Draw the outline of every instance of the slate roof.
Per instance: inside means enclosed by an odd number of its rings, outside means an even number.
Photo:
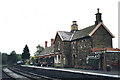
[[[90,26],[86,28],[76,31],[74,33],[71,39],[71,40],[75,40],[81,38],[88,36],[89,36],[89,35],[93,30],[93,29],[97,26],[93,25],[91,26]]]
[[[52,46],[48,47],[47,47],[41,52],[39,56],[49,55],[50,54],[54,54],[54,43]]]
[[[58,31],[58,33],[62,39],[62,40],[67,41],[75,40],[81,38],[88,36],[89,36],[89,35],[96,26],[95,25],[91,25],[93,26],[90,26],[86,28],[76,31],[72,32],[60,31]]]
[[[115,37],[103,23],[102,22],[97,25],[94,25],[87,27],[83,29],[72,32],[60,31],[58,31],[59,36],[61,37],[62,41],[71,41],[82,38],[89,36],[92,36],[95,31],[102,25],[108,32],[112,37],[113,39]]]
[[[66,41],[70,41],[71,37],[73,33],[71,32],[62,31],[58,31],[58,33],[63,40]]]

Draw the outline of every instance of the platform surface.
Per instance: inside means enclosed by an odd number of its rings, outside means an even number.
[[[67,68],[61,68],[47,67],[40,67],[36,66],[24,65],[20,65],[24,67],[38,68],[50,70],[64,71],[69,72],[78,73],[92,75],[100,76],[111,77],[116,78],[120,78],[120,72],[118,71],[113,71],[115,72],[111,71],[107,71],[103,72],[105,71],[91,70],[85,70],[81,69]]]

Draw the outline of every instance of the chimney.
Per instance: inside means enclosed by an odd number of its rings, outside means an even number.
[[[78,29],[77,21],[73,21],[73,24],[71,26],[71,32],[79,30]]]
[[[49,42],[45,41],[45,49],[47,47],[47,43]]]
[[[101,17],[102,13],[99,12],[99,8],[98,7],[97,11],[96,15],[95,13],[96,17],[95,25],[98,25],[101,21],[102,23],[102,15]]]
[[[51,39],[51,47],[54,43],[54,39]]]

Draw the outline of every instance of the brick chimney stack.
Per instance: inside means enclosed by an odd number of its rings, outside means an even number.
[[[45,49],[47,47],[47,43],[49,42],[45,41]]]
[[[71,26],[71,32],[77,31],[78,29],[77,21],[73,21],[73,24]]]
[[[54,39],[51,39],[51,47],[54,43]]]

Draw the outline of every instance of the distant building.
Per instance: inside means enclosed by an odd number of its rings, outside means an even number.
[[[98,58],[96,58],[96,57],[95,51],[97,53],[96,49],[97,50],[98,48],[101,53],[102,53],[103,49],[105,51],[104,49],[109,49],[111,51],[117,51],[117,53],[120,53],[120,50],[118,49],[113,49],[112,42],[112,38],[116,37],[110,32],[110,31],[103,23],[101,14],[98,9],[96,14],[96,20],[94,25],[87,27],[83,29],[78,30],[78,26],[77,21],[73,21],[73,24],[71,26],[71,31],[58,31],[55,38],[54,45],[54,54],[55,52],[54,60],[54,66],[57,67],[73,67],[88,68],[99,69],[103,69],[103,66],[107,67],[107,64],[102,65],[102,62],[99,62],[103,60],[105,61],[105,58],[101,58],[101,57],[100,53],[99,55],[96,55],[100,57]],[[93,60],[92,62],[89,60]]]
[[[51,39],[51,46],[48,47],[47,44],[49,42],[45,41],[45,48],[40,54],[39,56],[38,54],[39,59],[38,64],[40,66],[53,66],[54,64],[54,39]]]

